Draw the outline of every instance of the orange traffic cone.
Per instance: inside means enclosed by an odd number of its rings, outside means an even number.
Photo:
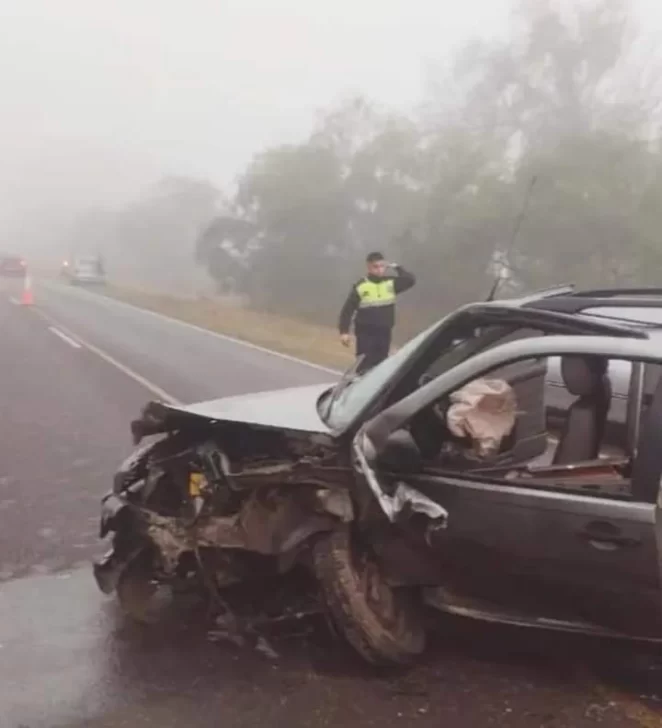
[[[26,275],[24,279],[24,286],[21,298],[20,305],[33,305],[34,302],[31,284],[31,280],[29,275]]]

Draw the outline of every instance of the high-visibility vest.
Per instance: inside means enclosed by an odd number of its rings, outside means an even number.
[[[377,282],[373,282],[367,278],[358,283],[356,288],[359,298],[359,309],[392,305],[395,303],[396,296],[394,283],[394,279],[385,279]]]

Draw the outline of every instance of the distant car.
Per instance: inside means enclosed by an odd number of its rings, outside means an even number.
[[[0,255],[0,276],[5,277],[10,277],[14,278],[19,277],[25,277],[27,270],[26,260],[19,256],[11,255]]]
[[[63,273],[69,280],[70,284],[85,284],[102,285],[106,283],[106,277],[102,259],[98,256],[75,257],[71,262],[63,267]]]

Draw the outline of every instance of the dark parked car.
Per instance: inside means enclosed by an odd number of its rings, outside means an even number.
[[[423,651],[427,636],[421,607],[483,620],[646,641],[662,641],[662,447],[662,348],[659,343],[662,290],[584,291],[562,288],[525,298],[467,305],[419,334],[383,363],[358,378],[351,369],[334,385],[255,394],[178,407],[152,402],[131,426],[138,450],[119,468],[112,492],[102,499],[101,536],[113,533],[113,549],[94,567],[97,581],[103,592],[117,591],[122,605],[140,619],[149,616],[150,597],[157,584],[176,586],[195,578],[215,592],[238,582],[261,582],[267,573],[283,573],[298,565],[308,569],[337,628],[363,657],[374,663],[404,663]]]
[[[16,277],[24,278],[27,272],[27,267],[25,259],[19,256],[4,254],[0,254],[0,276],[5,277],[18,278]]]

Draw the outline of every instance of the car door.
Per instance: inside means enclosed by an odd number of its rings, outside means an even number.
[[[486,612],[504,610],[552,622],[583,622],[612,631],[640,637],[662,638],[662,603],[660,553],[662,538],[659,486],[662,469],[662,451],[656,440],[662,424],[662,385],[656,393],[634,467],[629,498],[611,497],[598,493],[570,491],[561,487],[528,487],[470,473],[421,471],[406,475],[406,484],[449,512],[446,528],[433,530],[427,537],[444,574],[444,586],[472,600],[471,604],[487,604]],[[479,355],[452,370],[375,418],[363,431],[377,453],[390,433],[403,427],[418,412],[462,384],[516,360],[573,353],[596,354],[613,358],[642,358],[659,364],[659,356],[650,342],[622,341],[593,337],[556,337],[513,342]]]
[[[617,632],[662,638],[660,614],[660,574],[658,565],[659,509],[654,504],[613,500],[584,495],[509,486],[483,479],[435,474],[418,474],[408,479],[406,483],[443,507],[449,514],[447,528],[431,532],[428,540],[449,583],[457,592],[492,604],[550,620],[589,622]]]

